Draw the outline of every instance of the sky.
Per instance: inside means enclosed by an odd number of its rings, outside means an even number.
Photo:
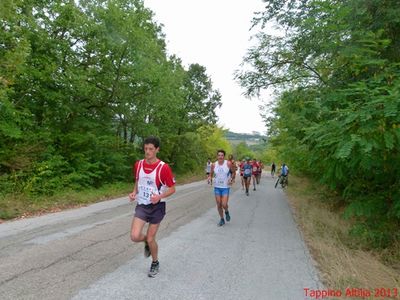
[[[263,10],[263,1],[257,0],[144,0],[144,5],[155,13],[154,20],[159,24],[163,24],[163,32],[166,36],[167,50],[169,55],[174,54],[182,59],[183,64],[187,69],[190,64],[197,63],[205,67],[208,75],[211,79],[214,89],[218,89],[222,95],[222,107],[217,109],[218,125],[237,133],[250,133],[256,131],[264,134],[267,130],[260,114],[260,108],[261,100],[256,98],[247,99],[243,94],[244,90],[234,79],[234,72],[239,69],[242,61],[250,45],[250,37],[255,34],[255,30],[250,31],[252,18],[255,12]]]

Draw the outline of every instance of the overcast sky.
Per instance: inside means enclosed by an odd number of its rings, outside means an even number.
[[[265,133],[266,128],[259,114],[261,102],[257,99],[250,100],[243,96],[244,91],[234,79],[234,71],[240,68],[240,64],[250,45],[249,39],[256,31],[250,31],[251,21],[255,12],[264,10],[262,0],[144,0],[144,4],[154,12],[156,22],[164,25],[163,31],[166,35],[167,49],[169,54],[175,54],[182,59],[185,68],[194,62],[206,67],[207,73],[213,83],[213,87],[221,92],[223,105],[217,112],[219,119],[219,125],[238,133],[250,133],[254,131]]]

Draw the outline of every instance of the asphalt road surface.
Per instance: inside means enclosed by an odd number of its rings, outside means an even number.
[[[136,244],[130,241],[130,227],[135,204],[129,202],[127,197],[99,203],[86,207],[43,216],[0,224],[0,299],[7,299],[214,299],[306,299],[304,289],[323,289],[309,252],[294,221],[283,190],[273,188],[274,180],[265,175],[255,191],[251,190],[249,196],[245,195],[237,181],[231,190],[230,206],[231,221],[222,227],[216,226],[219,220],[212,189],[205,181],[178,186],[177,192],[167,200],[167,213],[158,232],[160,272],[155,279],[146,277],[152,259],[143,257],[143,243]]]

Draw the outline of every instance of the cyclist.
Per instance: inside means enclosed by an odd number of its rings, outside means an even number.
[[[288,183],[289,168],[288,167],[285,163],[283,163],[280,169],[280,174],[279,174],[281,185],[284,181],[286,186]]]

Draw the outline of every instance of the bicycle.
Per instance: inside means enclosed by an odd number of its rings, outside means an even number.
[[[279,183],[283,189],[284,188],[288,185],[288,180],[287,176],[284,176],[280,175],[276,181],[275,185],[275,189]]]

